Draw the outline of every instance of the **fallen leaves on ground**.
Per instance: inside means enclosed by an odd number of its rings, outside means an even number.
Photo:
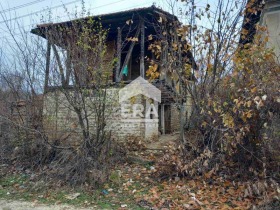
[[[200,177],[186,178],[181,179],[179,177],[161,182],[156,180],[152,173],[156,170],[153,166],[125,165],[121,170],[123,172],[122,177],[123,182],[119,189],[124,194],[129,194],[137,203],[141,207],[145,209],[217,209],[221,210],[234,209],[250,209],[254,205],[259,205],[266,199],[276,197],[280,195],[273,189],[268,186],[263,189],[263,193],[259,193],[254,192],[248,193],[248,189],[251,185],[256,187],[257,183],[236,181],[216,176],[212,176],[211,178]],[[259,187],[262,184],[258,183]]]
[[[250,209],[253,205],[262,206],[274,199],[273,206],[279,205],[279,198],[280,190],[278,184],[271,181],[252,181],[254,180],[244,181],[238,180],[232,177],[215,176],[213,173],[209,176],[203,175],[190,178],[173,177],[172,179],[162,181],[156,176],[157,172],[162,170],[156,165],[150,165],[150,161],[148,165],[138,164],[124,164],[116,167],[110,180],[99,189],[94,189],[86,184],[79,193],[73,188],[70,192],[64,187],[64,192],[60,192],[57,186],[50,187],[46,186],[42,187],[40,181],[33,184],[36,188],[30,188],[28,178],[33,176],[16,175],[7,177],[0,182],[0,189],[3,188],[0,192],[8,198],[7,192],[13,196],[22,197],[25,193],[31,200],[60,202],[64,202],[86,206],[96,206],[101,209],[105,208],[114,209],[134,209],[138,207],[141,209],[162,209],[217,209],[221,210],[234,209]],[[156,160],[154,155],[150,155],[149,160]]]

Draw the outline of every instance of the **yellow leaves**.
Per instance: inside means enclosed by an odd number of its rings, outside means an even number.
[[[257,87],[255,87],[251,89],[251,93],[256,93],[257,91]]]
[[[245,29],[242,29],[241,34],[245,36],[249,33],[249,31]]]
[[[252,104],[252,101],[248,101],[244,104],[249,108],[250,108]]]
[[[231,128],[233,128],[235,125],[233,117],[228,113],[224,113],[226,114],[222,114],[222,119],[224,126]]]
[[[207,71],[211,71],[213,67],[214,66],[210,63],[208,63],[207,66]]]
[[[138,42],[138,38],[136,37],[130,37],[126,39],[129,41],[136,42]]]
[[[253,115],[252,110],[250,110],[246,112],[243,112],[241,117],[244,122],[247,122],[247,118],[248,119],[252,118]]]
[[[156,79],[160,76],[160,73],[156,70],[158,70],[158,64],[153,64],[155,65],[150,65],[149,68],[146,73],[146,76],[150,77],[151,80]]]
[[[148,49],[152,51],[152,53],[154,53],[158,59],[160,57],[162,48],[161,47],[161,42],[159,41],[154,41],[153,43],[149,45]],[[152,37],[151,35],[150,40]]]
[[[217,113],[221,113],[223,111],[219,108],[214,108],[214,111]]]
[[[153,38],[152,34],[148,36],[148,40],[151,41]]]
[[[187,76],[191,76],[192,73],[192,69],[190,64],[186,64],[184,65],[185,69],[185,75]]]
[[[272,54],[265,54],[264,57],[264,59],[268,61],[273,59],[274,55]]]
[[[264,39],[264,42],[268,42],[269,41],[269,37],[267,35]]]
[[[177,29],[176,31],[178,36],[180,37],[184,37],[187,33],[189,30],[189,26],[183,25],[183,26]]]
[[[156,45],[156,48],[159,50],[161,50],[161,46],[160,45]]]
[[[244,102],[238,99],[235,99],[233,100],[237,107],[238,108],[240,108],[243,103],[244,105]]]
[[[214,100],[213,105],[214,111],[217,113],[221,113],[222,111],[220,105],[216,102]]]
[[[174,51],[178,50],[178,44],[176,43],[172,43],[173,50],[176,50]]]
[[[206,127],[207,123],[205,120],[201,125],[202,127]]]
[[[244,113],[244,116],[245,114],[247,118],[251,118],[252,116],[252,111],[251,110],[249,111]]]
[[[211,43],[212,40],[211,39],[212,30],[208,29],[207,29],[204,34],[204,39],[205,43]]]
[[[193,47],[189,44],[184,44],[183,47],[184,45],[183,49],[186,53],[187,52],[191,50],[192,48]]]

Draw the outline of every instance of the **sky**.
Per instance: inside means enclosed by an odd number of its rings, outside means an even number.
[[[9,34],[5,32],[8,30],[3,21],[6,20],[18,34],[17,28],[20,27],[16,24],[19,23],[21,28],[28,32],[38,24],[42,23],[42,16],[44,20],[47,15],[51,9],[52,13],[52,18],[54,22],[66,20],[69,20],[69,17],[65,11],[65,7],[70,13],[77,11],[81,11],[81,0],[0,0],[0,40],[5,38],[9,38]],[[86,10],[90,12],[91,15],[103,14],[127,10],[135,8],[146,7],[150,6],[154,4],[159,7],[165,10],[169,10],[168,2],[169,0],[84,0]],[[200,4],[211,2],[213,3],[218,0],[197,0],[197,3]]]
[[[46,17],[50,10],[52,11],[52,19],[59,21],[64,20],[68,20],[69,18],[65,11],[65,7],[70,13],[74,13],[76,11],[81,11],[81,0],[0,0],[0,31],[1,29],[0,37],[3,38],[3,36],[8,36],[8,34],[3,33],[6,29],[4,22],[3,24],[4,19],[9,20],[8,22],[12,25],[16,22],[20,23],[21,27],[28,31],[36,25],[42,22],[42,16]],[[143,7],[147,7],[153,5],[154,3],[162,7],[166,7],[164,0],[141,0],[137,1],[133,0],[84,0],[86,10],[94,15],[114,12],[136,8]]]
[[[17,69],[16,62],[18,55],[17,56],[16,44],[7,29],[7,24],[12,30],[17,40],[23,39],[23,43],[30,44],[30,42],[25,41],[24,37],[28,37],[28,40],[31,40],[31,45],[34,41],[34,35],[30,33],[31,29],[35,28],[37,24],[41,24],[45,22],[50,22],[47,18],[51,10],[51,22],[56,22],[67,21],[74,18],[68,16],[67,11],[72,14],[76,11],[80,12],[82,9],[82,0],[0,0],[0,73],[4,66],[9,71],[13,71],[13,69]],[[187,8],[184,3],[179,3],[173,12],[170,9],[170,2],[174,2],[176,0],[83,0],[86,11],[90,12],[90,15],[104,14],[128,10],[136,8],[148,7],[154,5],[163,9],[171,13],[176,13],[181,8]],[[217,8],[217,4],[219,0],[194,0],[197,8],[205,9],[206,4],[210,4],[213,9]],[[198,25],[203,25],[207,28],[209,27],[208,22],[202,19]],[[21,35],[22,30],[26,36]],[[184,20],[179,19],[184,23]],[[79,14],[78,17],[82,17]],[[181,2],[181,0],[177,1]]]
[[[72,14],[76,11],[80,12],[82,7],[82,0],[0,0],[0,59],[4,57],[10,59],[12,48],[11,44],[14,43],[13,39],[9,32],[6,23],[10,27],[17,40],[22,38],[21,32],[28,35],[33,36],[30,32],[31,29],[36,27],[36,25],[45,22],[50,22],[47,17],[49,17],[50,10],[52,14],[52,22],[56,22],[65,21],[71,19],[65,10]],[[164,0],[137,0],[139,1],[131,0],[83,0],[87,13],[88,11],[92,15],[102,14],[142,7],[147,7],[152,5],[156,1],[158,6],[163,5]]]
[[[5,52],[5,57],[10,54],[11,46],[8,44],[13,43],[13,39],[7,29],[7,24],[12,30],[16,38],[22,39],[21,31],[30,37],[34,36],[30,32],[31,29],[36,27],[36,25],[46,22],[57,22],[66,21],[74,18],[68,16],[67,11],[72,14],[76,11],[80,12],[82,7],[82,0],[0,0],[0,58]],[[83,0],[86,12],[90,12],[90,15],[94,15],[110,13],[144,7],[152,6],[153,4],[171,13],[169,3],[175,0]],[[196,5],[200,6],[204,6],[208,3],[214,7],[218,0],[195,0]],[[47,19],[51,10],[51,21]],[[185,3],[179,3],[177,9]],[[177,1],[181,2],[181,0]]]

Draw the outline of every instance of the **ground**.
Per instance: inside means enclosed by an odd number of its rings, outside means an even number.
[[[152,142],[146,145],[147,149],[131,153],[132,161],[128,163],[116,166],[112,173],[108,182],[101,186],[94,188],[87,186],[80,188],[70,188],[59,183],[45,183],[34,179],[34,174],[30,171],[22,169],[12,169],[5,165],[0,166],[2,172],[6,170],[0,177],[0,206],[4,210],[23,210],[32,209],[39,210],[86,209],[152,209],[156,210],[177,209],[220,209],[224,210],[229,209],[250,209],[254,205],[261,204],[264,202],[263,193],[269,198],[280,196],[276,193],[263,186],[263,192],[259,187],[259,192],[248,192],[248,182],[239,181],[223,176],[217,176],[208,174],[190,178],[185,178],[175,177],[163,179],[159,179],[159,173],[160,169],[157,162],[166,151],[169,143],[175,143],[178,136],[176,135],[163,136],[158,142]],[[277,209],[280,205],[276,201],[276,207],[270,209]],[[259,186],[263,183],[252,183]]]
[[[1,210],[76,210],[77,208],[72,206],[59,204],[57,205],[47,205],[41,204],[34,202],[19,201],[5,200],[0,200],[0,204]],[[95,208],[93,207],[91,208],[78,208],[81,210],[90,210]]]

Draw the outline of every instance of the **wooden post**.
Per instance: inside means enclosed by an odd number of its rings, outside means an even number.
[[[123,76],[123,72],[124,68],[128,63],[132,53],[135,43],[135,41],[132,41],[132,42],[127,53],[124,63],[123,63],[121,71],[119,75],[120,80],[121,80]],[[140,27],[141,29],[140,25],[139,25],[136,32],[135,37],[136,38],[138,38],[140,33]]]
[[[65,85],[68,86],[69,84],[70,77],[71,71],[71,57],[69,49],[70,50],[69,48],[67,51],[66,67],[66,76]]]
[[[161,119],[162,133],[164,136],[165,132],[165,119],[164,112],[165,114],[164,108],[164,104],[162,104],[161,107]]]
[[[56,59],[57,60],[60,73],[61,77],[62,86],[65,86],[66,82],[65,84],[65,78],[62,64],[57,50],[54,44],[52,44],[52,48],[53,48]]]
[[[183,143],[185,143],[184,137],[184,133],[185,129],[184,128],[186,121],[186,106],[181,100],[180,111],[180,141]]]
[[[46,61],[46,70],[45,74],[44,87],[44,93],[46,93],[48,86],[49,79],[50,65],[50,61],[51,49],[51,45],[49,41],[47,43]]]
[[[140,62],[140,76],[144,78],[145,78],[145,68],[144,61],[145,57],[144,59],[145,53],[145,28],[144,21],[142,18],[140,25],[141,23],[141,47]]]
[[[167,79],[167,72],[166,68],[167,56],[167,46],[164,42],[161,47],[162,47],[161,58],[160,57],[161,62],[160,69],[160,79],[168,80]]]
[[[120,82],[120,78],[119,74],[120,76],[121,60],[121,54],[122,40],[122,36],[121,32],[122,34],[120,27],[118,27],[117,44],[117,60],[118,58],[117,62],[115,76],[115,80],[116,82]]]

